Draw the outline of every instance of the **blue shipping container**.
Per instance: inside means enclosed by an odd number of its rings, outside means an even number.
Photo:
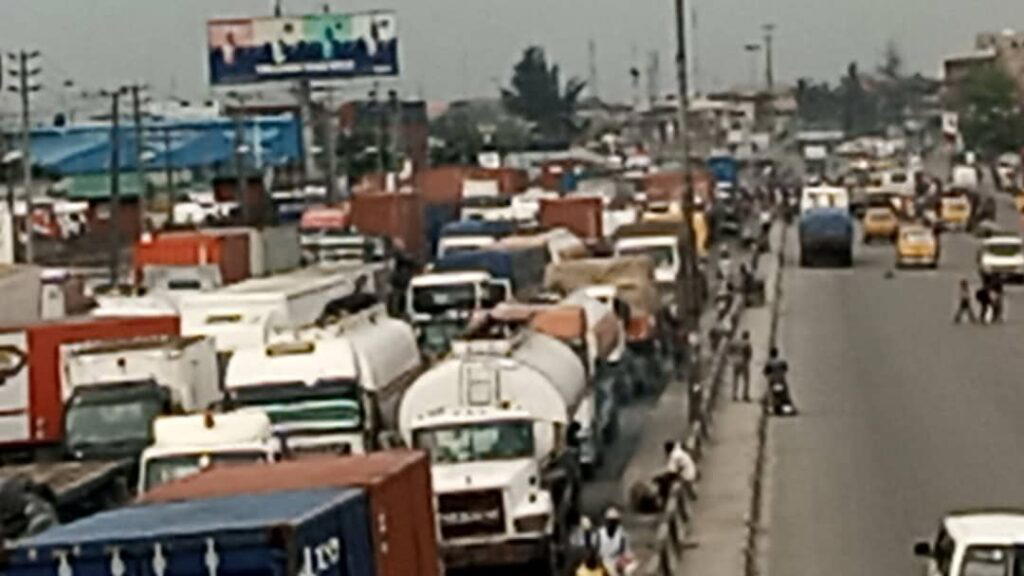
[[[322,489],[246,495],[204,500],[133,506],[97,515],[49,531],[19,543],[11,552],[2,573],[9,576],[192,576],[289,575],[372,576],[375,572],[370,534],[367,500],[363,489]]]
[[[534,247],[496,247],[447,255],[435,262],[433,270],[437,272],[470,271],[482,271],[490,273],[493,278],[510,280],[515,294],[521,298],[531,295],[542,286],[548,259],[547,249],[543,245]]]

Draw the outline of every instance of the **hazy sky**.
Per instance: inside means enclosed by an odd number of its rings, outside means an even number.
[[[648,50],[661,51],[662,91],[672,88],[672,0],[338,0],[331,3],[335,10],[397,9],[404,67],[401,89],[434,100],[495,93],[495,82],[504,81],[523,46],[541,43],[568,74],[587,75],[587,40],[596,40],[600,94],[621,99],[629,98],[628,70],[635,54],[642,69]],[[801,76],[834,79],[851,59],[873,65],[890,37],[900,45],[911,68],[934,74],[943,54],[969,50],[976,32],[1024,24],[1024,3],[1020,0],[696,0],[699,83],[704,89],[749,82],[752,67],[741,46],[760,37],[760,23],[769,21],[778,25],[776,48],[778,77],[784,81]],[[269,14],[271,0],[0,0],[0,48],[7,50],[26,47],[42,50],[50,101],[58,100],[53,88],[69,76],[84,87],[99,87],[139,79],[152,85],[157,96],[207,97],[204,23],[208,18]],[[317,11],[324,1],[284,0],[287,12]],[[9,109],[14,96],[4,94],[0,103]],[[364,93],[365,83],[353,87],[353,92]]]

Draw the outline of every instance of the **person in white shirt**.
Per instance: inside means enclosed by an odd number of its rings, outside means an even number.
[[[605,523],[597,532],[597,551],[604,564],[612,573],[617,575],[622,574],[633,561],[632,554],[628,537],[621,526],[621,515],[615,507],[609,507],[605,514]]]

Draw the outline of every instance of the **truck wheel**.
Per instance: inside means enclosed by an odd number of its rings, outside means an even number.
[[[843,255],[842,260],[842,265],[848,268],[853,266],[853,257],[852,252],[848,252]]]
[[[802,252],[800,256],[800,267],[807,268],[811,267],[811,261],[810,257]]]

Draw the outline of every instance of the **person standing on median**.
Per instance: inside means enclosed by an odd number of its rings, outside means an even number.
[[[740,339],[734,342],[730,346],[729,354],[733,377],[732,392],[733,401],[738,401],[742,398],[744,402],[750,402],[750,365],[752,360],[753,352],[749,331],[744,331]]]
[[[954,318],[954,324],[960,324],[965,316],[971,324],[978,322],[971,303],[971,291],[968,279],[961,279],[959,286],[958,306]]]

